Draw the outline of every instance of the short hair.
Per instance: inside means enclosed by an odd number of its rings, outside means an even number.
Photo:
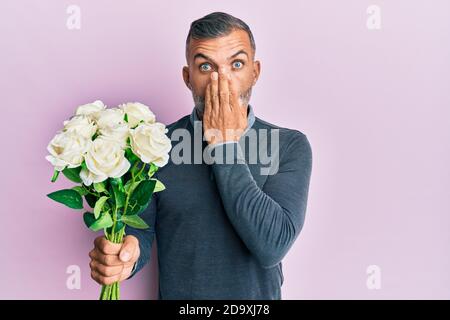
[[[187,60],[189,43],[191,39],[200,39],[215,38],[225,36],[237,29],[242,30],[247,32],[253,52],[254,54],[256,50],[255,40],[252,33],[248,25],[243,21],[229,14],[221,12],[214,12],[192,22],[190,28],[186,41],[186,58]]]

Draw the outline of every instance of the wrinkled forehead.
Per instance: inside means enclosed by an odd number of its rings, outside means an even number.
[[[215,38],[197,39],[190,39],[187,54],[187,59],[188,63],[192,63],[195,56],[200,53],[219,61],[225,59],[238,51],[243,50],[248,53],[250,59],[253,56],[253,52],[248,34],[242,30],[234,30],[227,35]]]

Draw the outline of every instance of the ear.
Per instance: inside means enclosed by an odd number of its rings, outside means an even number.
[[[184,66],[182,70],[182,73],[183,79],[187,87],[191,90],[192,90],[192,87],[190,83],[189,69],[188,66]]]
[[[255,60],[253,64],[253,75],[254,79],[253,81],[253,85],[255,85],[259,78],[261,70],[261,64],[259,60]]]

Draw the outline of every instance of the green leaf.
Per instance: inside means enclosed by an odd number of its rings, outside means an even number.
[[[59,175],[60,171],[59,171],[55,169],[54,168],[54,172],[52,177],[51,182],[55,182],[57,179]]]
[[[113,226],[113,221],[109,213],[109,211],[102,213],[102,215],[98,218],[100,219],[95,219],[95,215],[90,212],[85,212],[83,216],[83,219],[87,227],[92,230],[96,231]]]
[[[153,192],[159,192],[165,190],[165,188],[164,184],[160,181],[156,179],[152,179],[150,180],[155,180],[156,182],[156,184]]]
[[[148,176],[151,177],[158,171],[158,167],[155,164],[151,163],[150,166],[148,173]]]
[[[111,235],[113,232],[117,234],[119,232],[125,227],[125,224],[121,221],[116,221],[116,224],[105,229],[104,230],[105,234]]]
[[[106,201],[109,197],[105,196],[101,196],[96,202],[94,208],[94,213],[95,219],[99,219],[98,218],[100,215],[104,205]]]
[[[112,183],[110,183],[112,191],[111,193],[111,197],[114,201],[117,208],[121,208],[124,206],[125,200],[125,190],[123,186],[121,178],[111,178],[110,181]]]
[[[115,226],[114,228],[114,232],[117,233],[125,226],[123,222],[121,221],[117,221]]]
[[[65,205],[70,208],[77,209],[81,209],[83,208],[83,204],[81,196],[78,192],[72,189],[65,189],[57,191],[56,191],[46,195],[53,200],[61,203]]]
[[[83,160],[83,162],[81,164],[81,168],[87,170],[88,170],[87,167],[85,160]]]
[[[106,191],[106,187],[104,182],[100,182],[98,183],[93,183],[93,186],[95,190],[99,193],[104,192]]]
[[[131,148],[126,148],[125,151],[126,158],[130,161],[131,164],[134,164],[134,162],[140,159],[137,155],[135,155]]]
[[[77,183],[81,183],[82,181],[79,175],[79,174],[81,170],[81,166],[74,168],[66,168],[62,171],[65,177],[72,181],[73,182]]]
[[[125,223],[125,224],[137,229],[145,229],[150,227],[145,223],[145,222],[143,219],[136,215],[131,215],[133,216],[122,216],[121,220]]]
[[[143,211],[141,208],[141,206],[135,202],[129,202],[129,204],[127,210],[126,215],[135,215]]]
[[[96,220],[93,214],[89,212],[85,212],[83,215],[83,219],[85,224],[89,229],[93,222],[94,224]]]
[[[124,193],[125,191],[123,184],[123,182],[121,178],[117,178],[118,185],[119,189],[119,191]]]
[[[129,193],[130,187],[132,183],[132,179],[131,179],[129,180],[128,180],[124,186],[125,192],[128,193]]]
[[[91,208],[94,208],[97,200],[97,197],[89,193],[84,196],[86,200],[86,201]]]
[[[130,199],[137,202],[138,204],[142,206],[148,203],[152,195],[156,185],[156,181],[154,180],[142,180],[144,181],[140,181],[138,185],[135,189],[131,195]]]
[[[140,181],[137,181],[133,183],[132,184],[132,180],[130,180],[125,184],[124,188],[125,190],[125,192],[130,194],[135,190],[138,185],[139,185]]]
[[[128,115],[125,113],[124,117],[124,121],[128,123]]]
[[[130,197],[129,206],[127,209],[127,215],[135,215],[140,213],[146,209],[151,200],[152,195],[156,184],[156,180],[144,180],[138,183]]]
[[[84,195],[88,194],[88,191],[84,188],[81,186],[76,186],[72,188],[74,190],[78,192],[81,196],[86,196]]]

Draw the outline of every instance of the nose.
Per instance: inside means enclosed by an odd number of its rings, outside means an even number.
[[[219,70],[219,74],[227,74],[228,72],[228,68],[225,66],[220,66]]]

